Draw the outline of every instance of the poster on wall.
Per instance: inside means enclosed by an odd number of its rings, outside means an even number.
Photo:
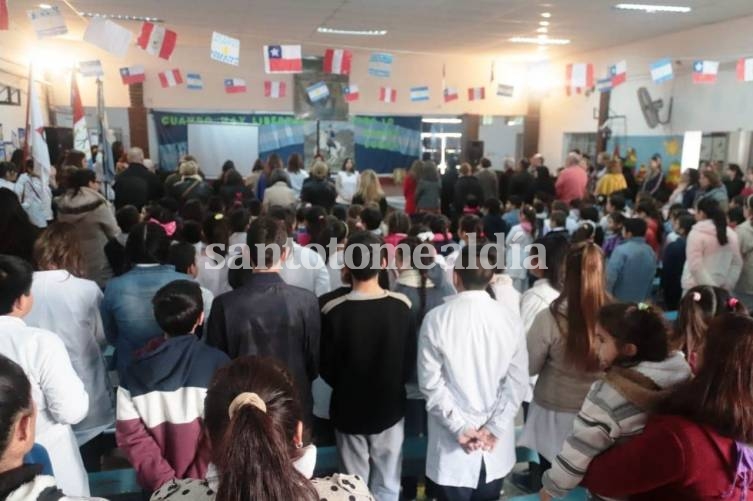
[[[316,128],[305,135],[305,156],[306,164],[310,165],[311,161],[319,151],[323,155],[330,169],[330,172],[336,172],[340,170],[344,162],[348,158],[354,158],[355,154],[355,136],[352,122],[348,121],[319,121],[318,135]]]
[[[294,112],[297,117],[303,119],[316,120],[347,121],[349,113],[349,104],[343,91],[349,85],[349,76],[345,75],[326,73],[322,72],[322,57],[313,60],[305,59],[303,66],[303,72],[294,75]]]
[[[397,168],[409,168],[412,162],[421,155],[421,116],[357,116],[352,119],[355,133],[355,157],[358,170],[372,169],[381,174],[390,174]]]

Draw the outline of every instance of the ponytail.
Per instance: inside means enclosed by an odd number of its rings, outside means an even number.
[[[728,313],[748,314],[747,309],[739,299],[730,295],[728,291],[722,288],[710,286],[696,286],[687,291],[680,303],[678,310],[678,316],[676,330],[673,337],[673,344],[676,349],[681,349],[688,355],[702,348],[705,343],[706,334],[710,321],[717,316]]]
[[[704,212],[707,217],[713,222],[716,228],[717,238],[719,245],[722,246],[727,245],[728,241],[727,234],[727,217],[720,207],[719,202],[711,198],[707,197],[700,200],[697,205],[697,210]]]

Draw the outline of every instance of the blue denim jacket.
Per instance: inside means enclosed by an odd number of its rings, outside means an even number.
[[[656,273],[656,255],[646,242],[644,237],[634,237],[626,240],[616,247],[608,261],[607,268],[607,289],[619,302],[640,302],[650,298],[653,281]]]
[[[145,346],[149,340],[162,335],[162,331],[157,323],[153,313],[152,298],[161,287],[175,280],[187,280],[188,276],[175,271],[174,266],[163,265],[138,266],[126,273],[109,281],[106,287],[103,300],[100,307],[106,338],[115,348],[116,367],[121,378],[134,353]]]

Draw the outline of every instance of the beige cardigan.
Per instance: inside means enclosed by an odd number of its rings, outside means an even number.
[[[529,371],[531,376],[539,375],[534,391],[534,402],[538,405],[549,410],[560,412],[578,413],[593,382],[602,376],[602,372],[587,373],[575,368],[566,359],[566,338],[561,332],[551,311],[548,307],[537,315],[527,334],[527,341],[529,357]]]

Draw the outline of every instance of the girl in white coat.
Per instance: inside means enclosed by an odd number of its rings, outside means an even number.
[[[519,224],[513,226],[506,238],[506,255],[505,264],[507,269],[507,273],[513,280],[514,287],[521,293],[525,292],[528,287],[528,271],[525,267],[530,246],[534,241],[536,234],[536,215],[534,211],[531,207],[523,207],[520,211],[519,220]]]

